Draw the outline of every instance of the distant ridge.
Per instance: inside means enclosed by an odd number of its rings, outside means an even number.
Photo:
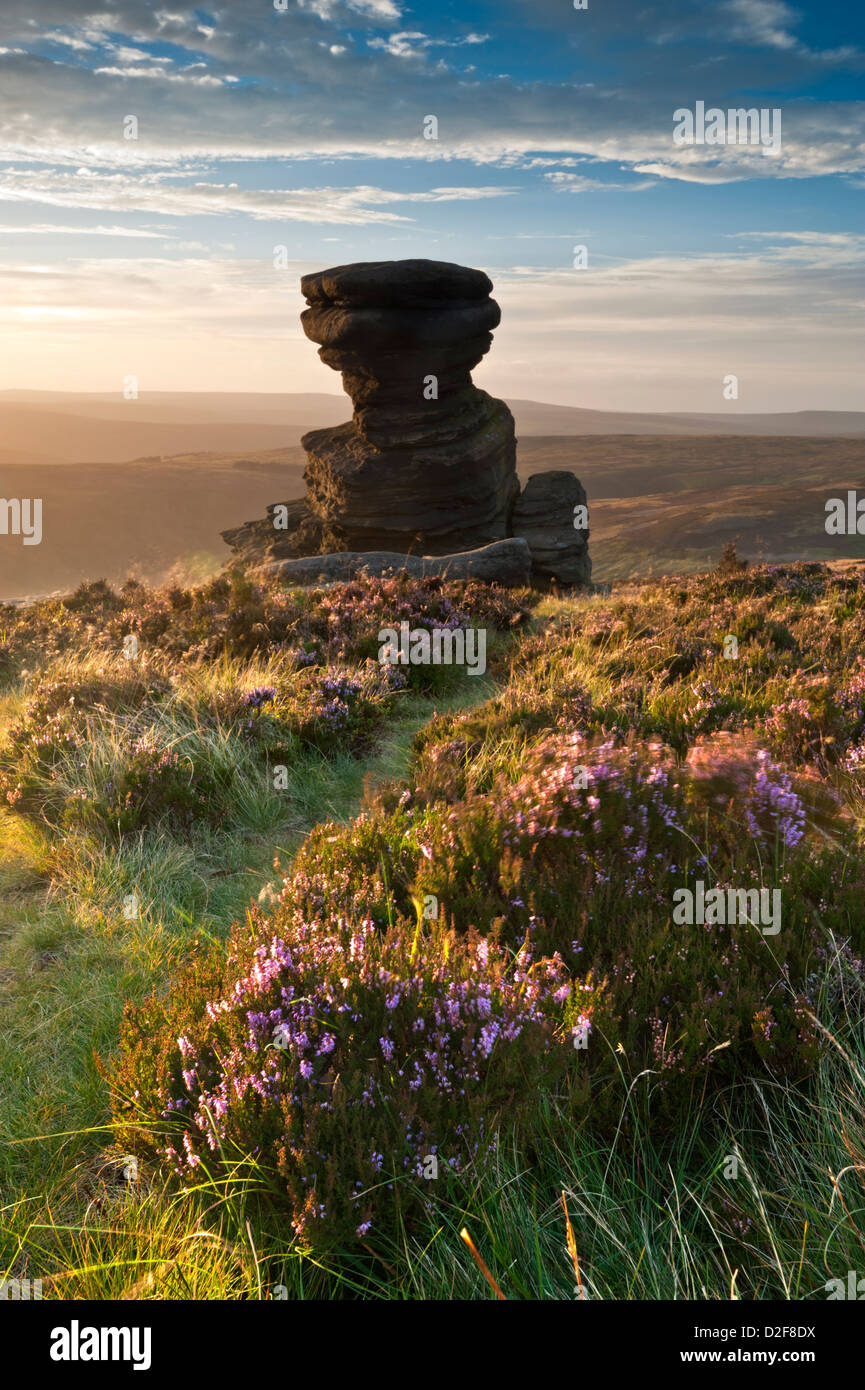
[[[846,437],[865,436],[865,412],[808,410],[782,413],[689,413],[611,412],[510,399],[508,403],[515,416],[519,433],[538,436],[559,435],[631,434],[636,435],[736,435],[802,437]]]
[[[338,424],[349,418],[349,406],[343,395],[323,393],[232,393],[144,392],[137,401],[124,401],[119,393],[72,393],[12,390],[0,392],[0,462],[24,461],[25,454],[56,462],[122,462],[146,456],[166,456],[197,451],[257,451],[296,446],[306,430]],[[645,435],[689,436],[706,435],[792,437],[865,437],[865,412],[807,410],[785,413],[694,413],[608,412],[511,398],[508,402],[515,416],[518,436]]]

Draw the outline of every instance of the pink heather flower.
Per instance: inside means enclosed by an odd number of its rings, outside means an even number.
[[[193,1168],[200,1164],[201,1160],[195,1153],[192,1147],[189,1133],[185,1132],[183,1138],[183,1146],[186,1153],[189,1164]]]

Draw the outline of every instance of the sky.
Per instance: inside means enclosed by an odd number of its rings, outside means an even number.
[[[851,0],[586,0],[479,0],[411,6],[400,0],[245,0],[194,9],[125,0],[103,11],[71,0],[1,0],[0,31],[0,389],[118,391],[134,376],[140,390],[339,392],[341,383],[301,332],[300,275],[351,261],[425,257],[481,267],[492,277],[503,320],[475,381],[497,395],[608,410],[770,411],[863,408],[865,254],[865,12]],[[675,114],[705,108],[780,111],[780,145],[678,143]]]

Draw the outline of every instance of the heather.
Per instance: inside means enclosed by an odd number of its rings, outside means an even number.
[[[729,562],[711,574],[619,587],[611,595],[541,600],[458,587],[429,586],[423,619],[415,584],[402,581],[407,611],[371,583],[272,594],[236,574],[179,600],[165,591],[107,596],[95,585],[61,613],[58,653],[41,665],[19,628],[5,633],[4,823],[51,884],[53,921],[34,919],[14,960],[37,998],[101,940],[112,943],[111,1016],[71,1035],[80,1062],[97,1036],[100,1060],[74,1113],[83,1129],[102,1116],[104,1153],[138,1155],[139,1188],[120,1192],[89,1174],[37,1236],[20,1204],[3,1217],[10,1249],[47,1248],[78,1289],[126,1288],[119,1256],[165,1269],[142,1296],[264,1296],[281,1281],[293,1296],[476,1297],[490,1292],[458,1235],[466,1224],[508,1297],[575,1297],[563,1226],[563,1189],[591,1297],[823,1297],[827,1274],[854,1268],[862,1235],[854,1174],[862,1159],[863,896],[861,834],[865,693],[860,576],[817,565],[743,567]],[[378,668],[376,632],[402,621],[462,622],[499,633],[485,682],[422,668]],[[675,894],[780,894],[780,931],[766,934],[759,920],[674,921]],[[128,614],[106,645],[102,624],[115,602],[168,625],[135,664],[120,655]],[[50,1191],[70,1159],[95,1140],[49,1142]],[[179,759],[135,781],[139,740]],[[144,900],[138,922],[122,926],[122,901],[133,890]],[[131,822],[105,800],[107,781],[122,789]],[[80,1216],[94,1202],[112,1217],[96,1232]],[[275,794],[273,772],[285,765],[290,785]],[[731,1153],[741,1161],[738,1181],[723,1175]],[[42,1130],[75,1128],[58,1114]],[[54,1052],[70,1042],[58,1023]]]
[[[205,1012],[169,1043],[165,1010],[159,1003],[135,1019],[128,1035],[147,1037],[128,1060],[137,1090],[118,1109],[135,1120],[142,1099],[164,1105],[160,1154],[182,1177],[215,1167],[229,1155],[251,1154],[272,1177],[274,1198],[289,1209],[293,1231],[306,1240],[363,1237],[375,1223],[379,1236],[396,1215],[429,1203],[429,1170],[444,1187],[447,1173],[485,1161],[497,1142],[493,1121],[513,1107],[517,1088],[550,1080],[557,1019],[570,988],[556,957],[534,961],[529,947],[513,958],[494,941],[472,934],[460,941],[439,926],[423,936],[395,926],[381,933],[372,922],[287,923],[278,930],[252,917],[246,934],[235,940],[216,997],[208,997]],[[131,1148],[141,1147],[134,1124],[122,1136]]]
[[[414,628],[466,628],[469,624],[505,632],[524,621],[534,600],[530,593],[514,594],[472,581],[449,581],[434,577],[415,580],[404,574],[388,579],[362,578],[320,590],[284,589],[272,580],[256,581],[237,568],[195,588],[151,588],[131,579],[116,591],[102,581],[85,584],[65,599],[41,602],[26,610],[2,606],[2,669],[7,675],[31,666],[36,652],[42,661],[87,647],[91,652],[118,653],[131,635],[153,666],[169,670],[199,665],[221,657],[248,658],[256,654],[288,653],[300,664],[323,666],[377,659],[379,630],[406,621]],[[408,666],[405,673],[416,682],[435,681],[447,673]]]
[[[155,1149],[183,1174],[252,1148],[274,1179],[273,1201],[287,1206],[295,1231],[307,1238],[389,1230],[395,1214],[423,1201],[423,1158],[430,1153],[457,1168],[483,1151],[487,1137],[525,1119],[526,1099],[543,1086],[577,1122],[589,1117],[599,1136],[621,1127],[619,1074],[651,1075],[656,1134],[670,1130],[697,1093],[763,1069],[800,1080],[812,1070],[821,1047],[813,1020],[813,985],[831,950],[839,948],[853,971],[863,968],[847,942],[864,943],[853,896],[833,882],[837,861],[807,817],[807,801],[788,774],[748,746],[695,744],[693,760],[678,763],[669,748],[588,744],[580,734],[558,734],[540,742],[515,782],[500,777],[487,792],[446,807],[403,792],[392,812],[371,809],[349,827],[325,826],[310,838],[283,884],[272,918],[245,922],[216,988],[192,978],[182,994],[199,1002],[184,1032],[170,1006],[130,1016],[127,1037],[134,1040],[119,1072],[127,1095],[146,1096],[148,1120],[163,1137]],[[672,890],[699,877],[724,885],[779,888],[785,903],[784,936],[776,943],[752,923],[672,925]],[[489,970],[510,972],[519,988],[511,997],[490,989]],[[442,922],[424,920],[424,906],[432,903]],[[152,1038],[167,1040],[167,1049],[154,1056]],[[286,1050],[273,1041],[286,1028]]]
[[[115,838],[163,824],[177,834],[197,822],[215,827],[234,819],[245,798],[238,784],[256,776],[273,778],[310,751],[358,753],[369,747],[387,712],[408,689],[423,693],[460,677],[451,668],[379,664],[377,634],[382,627],[408,620],[413,627],[463,629],[471,622],[505,632],[525,620],[528,610],[521,599],[466,583],[366,579],[333,587],[314,602],[308,593],[255,585],[236,573],[194,590],[151,591],[132,581],[118,594],[101,583],[84,586],[67,600],[39,605],[25,617],[8,610],[4,649],[9,670],[37,655],[38,667],[20,665],[23,707],[0,745],[0,795],[7,805],[60,831],[74,827]],[[76,642],[88,651],[85,664],[73,658]],[[50,678],[43,675],[47,657],[56,657]],[[56,679],[65,659],[71,670],[67,679]]]

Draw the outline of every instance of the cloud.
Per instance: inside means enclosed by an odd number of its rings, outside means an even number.
[[[791,32],[800,17],[798,12],[781,0],[728,0],[722,18],[731,17],[730,37],[735,41],[782,51],[789,54],[795,54],[808,60],[826,63],[847,63],[862,57],[861,51],[850,45],[831,50],[812,49]]]
[[[44,223],[18,226],[0,226],[0,236],[16,235],[29,236],[43,235],[99,237],[109,237],[170,240],[169,233],[129,227],[113,226],[80,226]]]
[[[192,73],[191,67],[179,72],[169,72],[158,66],[144,68],[140,67],[124,68],[113,66],[105,66],[94,69],[96,75],[102,75],[139,80],[155,79],[166,82],[188,84],[200,87],[221,87],[228,83],[237,82],[237,78],[230,75],[220,77],[209,74]]]
[[[793,234],[759,233],[769,246],[714,255],[658,256],[600,267],[590,252],[588,270],[527,267],[490,271],[503,318],[492,351],[475,374],[479,384],[496,394],[621,410],[722,410],[721,380],[728,371],[740,376],[739,410],[857,408],[861,402],[862,304],[865,293],[865,238],[826,236],[807,229]],[[278,390],[337,390],[337,377],[322,366],[300,327],[299,275],[322,264],[303,260],[277,271],[269,257],[243,260],[186,256],[177,260],[138,257],[112,260],[109,277],[100,258],[73,259],[60,266],[0,265],[0,348],[11,368],[10,384],[26,386],[37,380],[79,385],[81,389],[109,389],[128,372],[139,372],[143,389]],[[808,252],[791,259],[787,253],[796,244]]]
[[[799,41],[789,32],[797,17],[793,9],[782,0],[729,0],[725,10],[732,18],[731,38],[747,42],[782,49],[794,49]]]
[[[837,267],[861,265],[865,260],[865,234],[833,233],[825,231],[779,230],[775,231],[744,231],[733,234],[737,240],[753,240],[767,242],[767,251],[775,262],[797,262],[816,270]]]
[[[599,180],[584,176],[556,170],[544,173],[544,178],[552,183],[556,192],[580,193],[590,191],[613,192],[639,192],[655,187],[655,180],[647,179],[629,183]]]
[[[731,371],[740,377],[739,410],[857,409],[861,407],[862,304],[865,293],[865,237],[842,249],[834,239],[804,232],[803,254],[790,256],[784,246],[716,255],[659,256],[599,266],[590,252],[587,270],[525,268],[492,275],[503,316],[493,351],[476,374],[480,385],[499,394],[608,409],[723,410],[722,377]]]
[[[367,40],[369,48],[382,50],[396,57],[423,58],[425,50],[433,47],[459,47],[469,45],[481,44],[488,41],[489,35],[472,33],[456,39],[432,38],[421,32],[412,31],[391,34],[387,39],[375,38]]]
[[[550,64],[579,44],[579,82],[562,78],[552,67],[546,79],[500,77],[501,51],[491,71],[456,72],[440,60],[445,51],[470,46],[483,60],[490,36],[474,31],[456,36],[429,11],[421,26],[393,27],[403,8],[384,0],[347,5],[337,0],[287,0],[287,11],[224,0],[212,22],[202,23],[200,10],[154,10],[142,0],[119,0],[113,13],[94,16],[80,0],[4,0],[4,32],[19,51],[2,56],[0,127],[7,159],[108,167],[226,159],[386,158],[530,166],[534,159],[589,159],[641,171],[654,164],[660,177],[696,182],[865,173],[865,114],[862,103],[784,98],[805,71],[812,80],[814,55],[790,39],[795,15],[781,0],[732,0],[725,6],[655,0],[593,10],[589,26],[575,13],[563,15],[562,0],[532,0],[531,24],[554,27],[560,41],[550,49]],[[784,145],[780,160],[755,163],[746,149],[714,163],[672,147],[672,111],[698,95],[723,106],[770,103],[759,96],[761,83],[783,109]],[[629,18],[658,45],[648,66],[640,47],[620,41]],[[142,143],[136,151],[122,138],[121,117],[128,111],[141,117]],[[47,34],[91,47],[82,51],[40,41],[33,20],[34,6]],[[29,118],[33,91],[53,93],[38,122]],[[439,118],[439,140],[423,140],[422,122],[428,112]],[[602,63],[603,85],[591,82],[594,58]]]
[[[68,47],[77,51],[93,51],[94,45],[79,36],[63,33],[59,31],[46,33],[42,36],[45,41],[50,43]]]
[[[8,170],[0,176],[0,201],[115,212],[141,211],[174,216],[243,214],[258,220],[358,225],[412,222],[407,215],[383,210],[385,205],[434,203],[483,200],[510,195],[512,189],[496,186],[437,187],[427,191],[400,191],[365,185],[346,188],[314,187],[290,189],[246,189],[234,184],[206,183],[176,184],[157,175],[105,173],[80,168],[71,179],[65,172]]]
[[[401,18],[402,10],[393,0],[345,0],[346,7],[357,14],[380,20],[395,20]],[[324,20],[331,20],[337,16],[341,7],[340,0],[297,0],[299,9],[309,11]],[[285,11],[288,7],[288,0],[283,0],[279,7]]]

